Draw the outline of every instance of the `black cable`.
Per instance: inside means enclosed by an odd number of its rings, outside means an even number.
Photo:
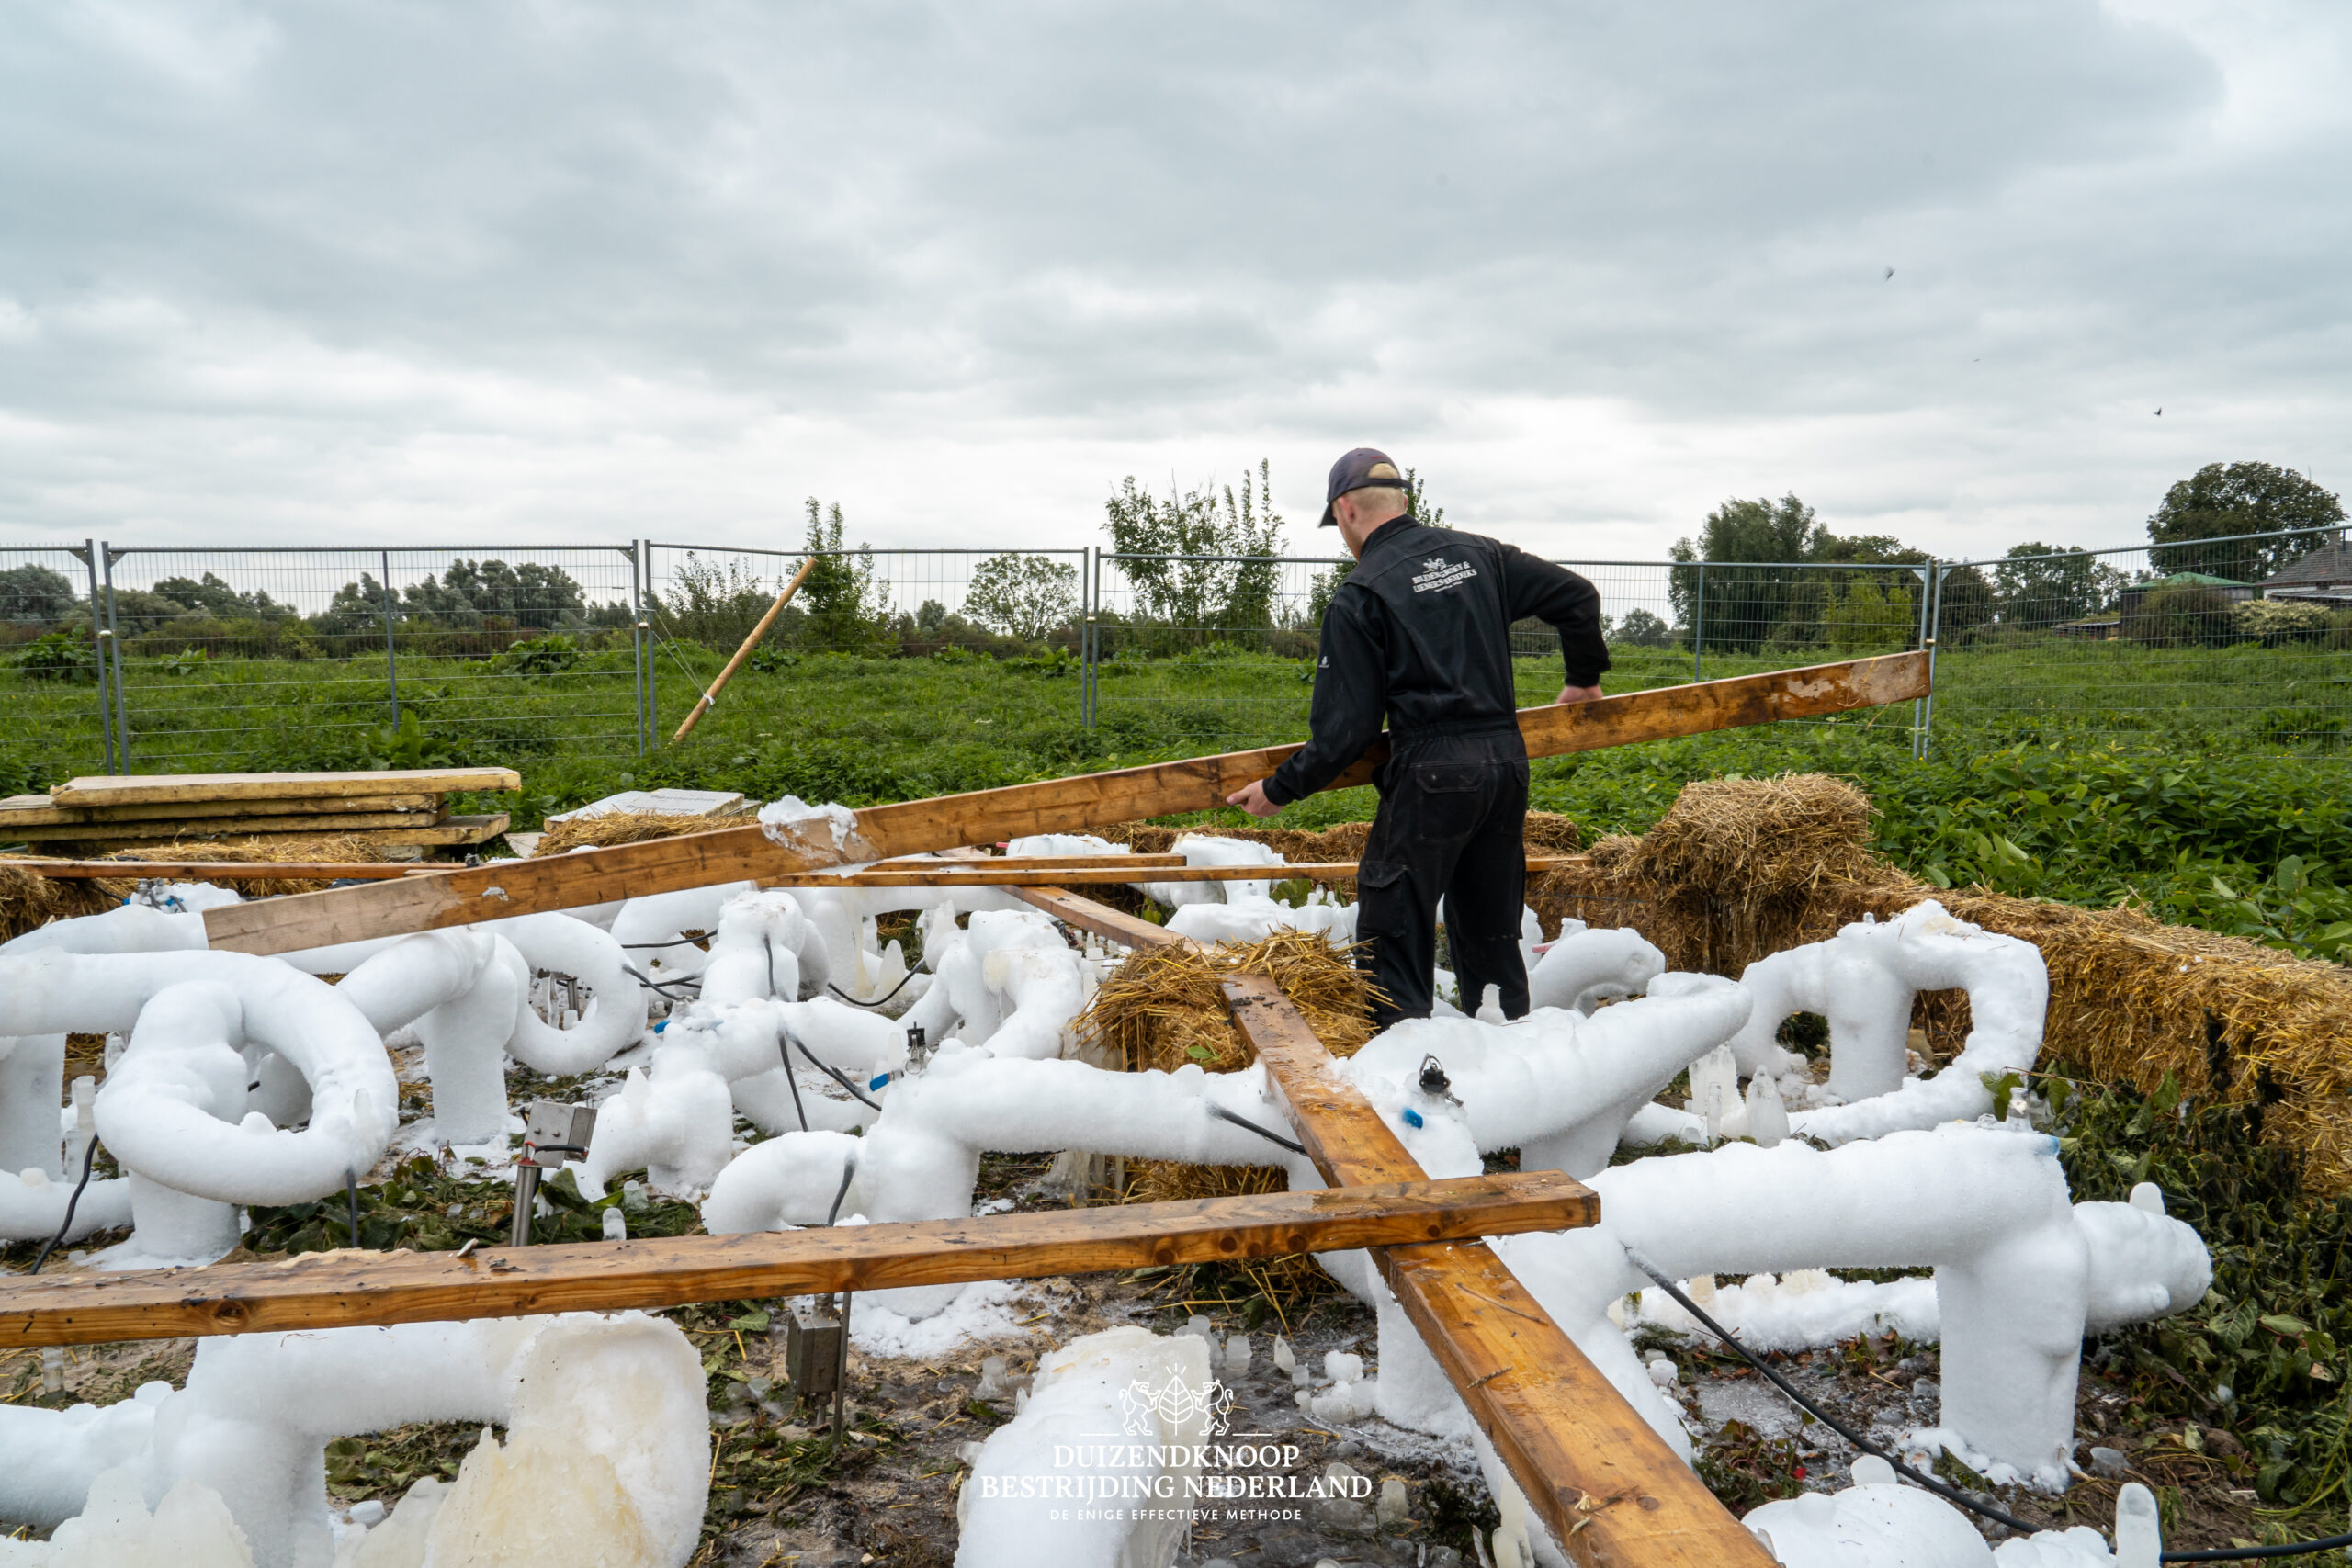
[[[94,1134],[85,1147],[85,1162],[79,1181],[69,1200],[59,1232],[41,1247],[28,1272],[37,1275],[48,1258],[65,1239],[80,1200],[92,1174],[98,1141]]]
[[[840,1186],[832,1201],[826,1223],[827,1226],[831,1226],[835,1224],[856,1169],[855,1159],[852,1157],[844,1161],[844,1169]]]
[[[1304,1156],[1308,1154],[1303,1145],[1245,1118],[1213,1101],[1204,1101],[1207,1111],[1211,1116],[1250,1131],[1294,1153]]]
[[[669,942],[621,944],[625,951],[664,949],[685,945],[695,945],[710,939],[709,932],[703,935],[692,937],[682,937]]]
[[[780,1050],[783,1068],[795,1102],[796,1111],[803,1133],[810,1130],[797,1080],[797,1077],[790,1066],[788,1050]],[[789,1040],[789,1032],[786,1031],[785,1039]]]
[[[886,1005],[899,994],[918,972],[910,970],[892,991],[883,998],[872,1002],[859,1001],[828,981],[826,988],[853,1005],[868,1008],[878,1008]]]
[[[348,1205],[349,1235],[349,1246],[355,1248],[361,1247],[359,1232],[359,1205],[356,1172],[346,1169],[346,1187]]]
[[[654,980],[641,972],[625,964],[622,967],[626,973],[644,986],[661,992],[668,998],[671,988],[684,987],[692,983],[685,980],[663,982]]]
[[[869,1098],[836,1069],[816,1057],[807,1045],[796,1036],[786,1034],[791,1043],[799,1048],[805,1057],[813,1065],[831,1077],[855,1099],[868,1107],[878,1111],[880,1108],[877,1102]]]
[[[1657,1283],[1703,1326],[1797,1404],[1860,1450],[1887,1461],[1900,1476],[1967,1509],[2029,1537],[2043,1529],[1982,1503],[1934,1478],[1917,1472],[1837,1420],[1744,1346],[1645,1258],[1627,1248],[1627,1259]],[[2285,1557],[2352,1547],[2352,1533],[2297,1543],[2248,1548],[2222,1548],[2160,1551],[2160,1562],[2222,1562]]]

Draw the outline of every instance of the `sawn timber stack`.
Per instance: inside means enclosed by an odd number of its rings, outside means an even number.
[[[787,829],[751,826],[349,888],[335,889],[210,910],[204,917],[213,950],[277,953],[577,907],[658,892],[750,879],[1220,807],[1228,794],[1269,774],[1300,747],[1285,745],[871,807],[854,813],[854,824],[819,816]],[[1822,717],[1923,696],[1930,686],[1927,654],[1907,653],[1649,691],[1578,704],[1521,710],[1520,725],[1531,756],[1558,755],[1794,718]],[[1387,753],[1383,741],[1332,782],[1332,789],[1368,784]]]

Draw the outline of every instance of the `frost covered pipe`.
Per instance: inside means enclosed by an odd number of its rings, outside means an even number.
[[[1507,1026],[1465,1020],[1414,1020],[1395,1025],[1341,1065],[1340,1074],[1362,1087],[1381,1078],[1400,1086],[1415,1080],[1425,1055],[1442,1062],[1479,1150],[1521,1149],[1523,1168],[1556,1168],[1581,1179],[1605,1167],[1629,1118],[1686,1066],[1731,1035],[1747,1019],[1748,995],[1736,983],[1712,976],[1676,974],[1657,976],[1645,996],[1585,1018],[1572,1011],[1545,1010]]]
[[[56,920],[0,944],[0,958],[51,951],[95,954],[119,954],[205,950],[206,942],[202,914],[172,914],[143,906],[127,904],[100,914]]]
[[[1589,1018],[1601,1000],[1639,996],[1666,968],[1662,953],[1632,929],[1587,929],[1565,930],[1529,970],[1530,1009],[1571,1009]]]
[[[1024,1495],[1037,1476],[1069,1472],[1064,1458],[1075,1448],[1085,1472],[1138,1489],[1106,1495],[1182,1497],[1199,1472],[1200,1450],[1210,1436],[1212,1414],[1204,1401],[1157,1400],[1137,1414],[1133,1391],[1197,1391],[1210,1385],[1208,1341],[1193,1334],[1161,1337],[1136,1326],[1124,1326],[1080,1338],[1041,1359],[1026,1404],[1012,1421],[989,1435],[958,1494],[956,1568],[1031,1568],[1046,1562],[1059,1568],[1153,1568],[1170,1562],[1188,1533],[1182,1508],[1072,1507],[1047,1524],[1034,1496]],[[1136,1433],[1137,1415],[1148,1424]]]
[[[644,987],[627,972],[629,956],[616,937],[568,914],[544,914],[501,920],[481,928],[508,942],[524,964],[513,1032],[503,1041],[505,1052],[534,1071],[548,1077],[570,1077],[599,1069],[616,1054],[638,1043],[645,1034],[650,999]],[[577,1024],[568,1030],[548,1024],[528,1005],[530,969],[571,976],[591,997]],[[691,946],[673,952],[695,952]]]
[[[63,1097],[63,1066],[67,1044],[66,1035],[61,1032],[0,1039],[0,1173],[15,1174],[36,1169],[51,1180],[63,1176],[59,1113]]]
[[[857,1141],[857,1169],[843,1210],[877,1222],[953,1218],[969,1214],[981,1150],[1014,1153],[1068,1150],[1210,1164],[1291,1166],[1295,1186],[1321,1185],[1309,1163],[1209,1112],[1212,1103],[1278,1132],[1281,1113],[1267,1098],[1261,1070],[1212,1076],[1191,1065],[1174,1072],[1111,1072],[1076,1062],[993,1057],[979,1052],[951,1051],[935,1057],[925,1071],[896,1081],[875,1123]],[[752,1146],[728,1165],[712,1185],[704,1218],[713,1235],[771,1228],[786,1214],[826,1212],[840,1179],[839,1134],[789,1133]]]
[[[1225,902],[1193,903],[1175,909],[1167,921],[1167,929],[1203,943],[1230,942],[1250,943],[1264,940],[1277,930],[1298,930],[1323,932],[1332,942],[1346,943],[1356,940],[1357,905],[1330,902],[1316,888],[1306,905],[1294,908],[1267,897],[1252,898],[1228,890]]]
[[[480,1544],[469,1561],[497,1561],[501,1520],[512,1530],[536,1509],[600,1509],[650,1549],[629,1559],[683,1565],[697,1541],[710,1457],[700,1361],[674,1325],[631,1313],[610,1320],[583,1314],[214,1338],[201,1343],[183,1392],[152,1382],[121,1405],[56,1412],[0,1408],[0,1517],[51,1525],[77,1512],[97,1474],[128,1464],[151,1505],[188,1481],[212,1488],[227,1504],[261,1568],[327,1568],[334,1546],[324,1492],[323,1447],[329,1439],[420,1421],[478,1420],[507,1427],[506,1454],[539,1460],[477,1486],[470,1516],[436,1521],[436,1534],[471,1523]]]
[[[953,1037],[968,1046],[986,1046],[996,1054],[1039,1059],[1059,1055],[1067,1026],[1087,998],[1083,960],[1069,947],[1051,918],[1026,910],[974,912],[966,930],[953,934],[944,921],[926,926],[926,956],[938,980],[904,1017],[906,1024],[922,1026],[935,1043]]]
[[[215,1201],[277,1204],[301,1201],[342,1189],[347,1171],[368,1169],[381,1155],[397,1125],[397,1086],[381,1042],[360,1010],[326,984],[272,959],[240,953],[179,953],[93,955],[51,952],[0,959],[0,1034],[130,1031],[152,998],[173,986],[210,983],[235,1001],[234,1039],[275,1053],[304,1077],[311,1091],[311,1121],[299,1133],[219,1122],[168,1089],[169,1066],[141,1067],[128,1050],[96,1097],[97,1134],[125,1168]]]
[[[1251,880],[1230,883],[1142,883],[1131,885],[1154,901],[1175,910],[1193,904],[1270,901],[1272,880]],[[1188,833],[1176,840],[1170,852],[1183,855],[1187,866],[1279,866],[1287,863],[1269,846],[1256,841]]]
[[[1781,1021],[1797,1011],[1819,1011],[1830,1021],[1833,1091],[1849,1102],[1792,1116],[1794,1132],[1833,1144],[1977,1116],[1993,1108],[1981,1075],[2028,1071],[2040,1055],[2048,996],[2047,966],[2033,944],[1955,919],[1935,900],[1926,900],[1887,923],[1849,923],[1829,941],[1768,956],[1749,965],[1741,979],[1757,999],[1747,1025],[1731,1043],[1744,1076],[1760,1070],[1777,1075],[1795,1064],[1772,1040]],[[1960,1056],[1931,1080],[1905,1080],[1911,1001],[1918,991],[1962,988],[1970,998],[1973,1027]]]
[[[2210,1256],[2193,1230],[2142,1203],[2071,1205],[2052,1138],[1968,1126],[1895,1134],[1825,1153],[1793,1140],[1769,1150],[1745,1145],[1612,1168],[1586,1179],[1600,1196],[1605,1221],[1586,1235],[1610,1237],[1639,1251],[1672,1277],[1839,1267],[1935,1267],[1943,1348],[1943,1423],[2002,1462],[2050,1487],[2064,1485],[2081,1337],[2087,1325],[2158,1315],[2194,1303],[2211,1282]],[[1611,1294],[1643,1288],[1646,1278],[1626,1265],[1611,1282]]]
[[[640,972],[661,980],[693,978],[701,973],[707,955],[703,950],[681,940],[687,931],[708,932],[718,930],[720,908],[732,897],[756,889],[756,883],[738,881],[627,899],[612,920],[609,933]]]

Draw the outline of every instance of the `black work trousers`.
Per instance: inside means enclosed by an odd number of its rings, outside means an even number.
[[[1449,945],[1462,1009],[1475,1014],[1488,985],[1498,987],[1504,1014],[1514,1019],[1529,1011],[1528,984],[1519,945],[1525,876],[1524,828],[1530,773],[1522,737],[1516,727],[1454,733],[1440,730],[1413,732],[1396,742],[1376,782],[1382,797],[1359,867],[1357,936],[1370,944],[1358,964],[1369,969],[1386,999],[1375,1002],[1373,1017],[1376,1029],[1431,1011],[1437,906],[1444,898]]]

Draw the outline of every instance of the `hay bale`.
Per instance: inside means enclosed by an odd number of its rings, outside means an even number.
[[[745,817],[720,818],[642,811],[616,810],[589,816],[576,816],[548,826],[534,849],[534,859],[560,854],[581,847],[610,847],[746,825],[752,818]]]
[[[1871,848],[1872,807],[1868,795],[1843,781],[1824,774],[1788,774],[1774,778],[1698,781],[1685,785],[1666,816],[1641,838],[1615,837],[1595,845],[1590,864],[1555,870],[1535,890],[1534,906],[1551,935],[1564,915],[1593,925],[1634,925],[1666,953],[1670,968],[1736,976],[1752,960],[1792,944],[1811,906],[1826,890],[1876,884],[1895,874]]]
[[[378,863],[387,860],[384,846],[364,832],[342,835],[306,836],[259,834],[238,840],[211,840],[140,844],[95,854],[90,857],[122,862],[130,876],[137,877],[139,862],[214,862],[244,864],[284,863]],[[331,886],[325,879],[284,877],[242,880],[232,886],[249,898],[313,891]]]
[[[1194,1063],[1214,1073],[1238,1070],[1255,1061],[1255,1053],[1232,1021],[1219,985],[1224,976],[1245,973],[1272,977],[1334,1055],[1352,1055],[1373,1035],[1369,1011],[1375,991],[1368,975],[1353,966],[1351,947],[1334,946],[1322,933],[1283,931],[1254,944],[1222,944],[1207,949],[1187,944],[1135,952],[1098,990],[1076,1025],[1081,1044],[1091,1055],[1135,1070],[1176,1068]],[[1287,1179],[1279,1167],[1200,1166],[1161,1161],[1130,1161],[1124,1201],[1144,1202],[1284,1191]],[[1261,1259],[1248,1266],[1261,1291],[1285,1308],[1337,1289],[1309,1254]]]
[[[135,889],[135,880],[52,878],[13,866],[0,867],[0,942],[11,939],[58,919],[97,914],[119,905]]]

